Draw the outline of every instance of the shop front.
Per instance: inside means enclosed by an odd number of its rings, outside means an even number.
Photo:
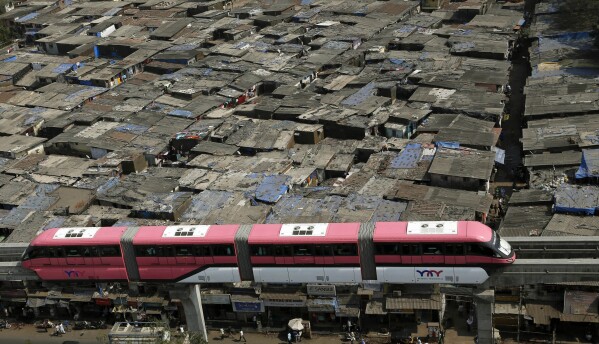
[[[206,320],[217,320],[215,321],[224,320],[235,320],[235,314],[232,309],[231,302],[230,294],[222,293],[202,293],[201,298],[202,305],[204,314]]]
[[[304,294],[290,293],[263,293],[259,296],[265,307],[267,318],[266,323],[258,325],[277,328],[285,328],[288,320],[295,318],[307,318],[308,314],[306,307],[306,302],[307,298]]]
[[[242,295],[231,295],[231,304],[233,312],[235,312],[236,316],[236,320],[241,321],[247,323],[252,323],[256,326],[258,321],[262,321],[262,316],[265,311],[265,307],[263,301],[256,296]]]

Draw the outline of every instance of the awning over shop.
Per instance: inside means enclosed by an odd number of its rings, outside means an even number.
[[[305,307],[307,298],[305,295],[297,293],[261,293],[260,298],[264,303],[265,306],[272,307]]]
[[[91,294],[89,295],[73,295],[70,299],[71,302],[91,302],[92,299]]]
[[[383,307],[383,301],[379,301],[373,300],[374,301],[369,301],[366,305],[365,313],[368,315],[383,315],[387,314]]]
[[[525,304],[524,306],[523,304],[521,309],[519,309],[519,304],[515,303],[502,303],[496,302],[495,305],[494,313],[497,314],[510,314],[514,315],[523,314],[527,314]]]
[[[386,303],[385,305],[387,310],[398,310],[415,309],[436,310],[440,310],[442,305],[440,295],[432,295],[429,297],[408,297],[390,298],[386,298]]]
[[[560,321],[567,322],[571,322],[592,323],[599,323],[599,315],[590,313],[588,314],[571,314],[561,313],[559,317]]]
[[[307,299],[308,312],[327,313],[334,313],[337,303],[337,298],[316,298],[314,299]]]
[[[46,299],[44,298],[28,298],[26,304],[26,306],[33,308],[38,308],[46,305]]]
[[[299,301],[304,301],[307,299],[306,295],[297,293],[263,293],[260,295],[260,299],[267,300],[278,300]]]
[[[550,325],[552,319],[559,319],[564,322],[598,323],[599,323],[599,315],[595,313],[581,314],[571,314],[563,313],[558,310],[560,306],[557,304],[551,304],[547,303],[543,304],[539,303],[526,303],[526,314],[532,317],[535,324],[540,325]]]
[[[339,317],[343,317],[358,318],[360,315],[360,309],[359,305],[339,305],[335,310],[335,315]]]

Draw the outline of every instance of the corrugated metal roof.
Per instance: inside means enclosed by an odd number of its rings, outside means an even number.
[[[365,313],[365,314],[370,315],[384,315],[388,313],[383,309],[383,301],[378,301],[372,300],[374,301],[369,301],[366,306]]]
[[[275,300],[296,301],[304,301],[307,299],[306,295],[295,293],[263,293],[260,295],[260,299],[267,300]]]
[[[412,297],[390,298],[386,298],[386,309],[389,310],[412,309],[421,309],[440,310],[442,306],[441,299],[440,295],[433,295],[430,297]]]
[[[560,312],[556,309],[556,305],[551,304],[531,303],[526,303],[526,313],[534,319],[534,323],[540,325],[549,325],[552,319],[559,318]]]

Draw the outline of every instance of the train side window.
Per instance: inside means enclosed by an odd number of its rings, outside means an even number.
[[[292,256],[292,250],[291,246],[287,245],[277,245],[279,246],[275,246],[275,255],[278,256],[283,257],[288,256],[286,257]]]
[[[156,256],[156,248],[152,246],[135,246],[135,250],[136,256],[141,257],[151,257]]]
[[[402,255],[411,256],[421,255],[422,254],[421,247],[419,244],[406,244],[402,245]]]
[[[40,258],[48,257],[46,248],[42,247],[37,247],[39,248],[34,248],[27,253],[24,258],[24,260]]]
[[[401,253],[401,248],[399,244],[377,244],[375,247],[376,254],[379,255],[400,255]]]
[[[252,245],[251,247],[253,256],[272,256],[273,254],[272,246],[270,245]]]
[[[65,247],[66,257],[80,257],[82,256],[80,248],[75,246],[67,246]]]
[[[65,251],[60,247],[54,247],[48,249],[48,256],[52,258],[64,258],[65,256]]]
[[[473,255],[478,255],[492,257],[494,256],[494,252],[490,248],[475,244],[470,244],[472,245],[468,245],[468,254]]]
[[[210,249],[210,247],[209,246],[199,245],[195,245],[194,248],[194,256],[201,257],[207,257],[211,256]]]
[[[172,248],[172,246],[158,246],[157,249],[157,256],[162,257],[170,257],[174,256]]]
[[[354,245],[348,244],[344,244],[342,245],[336,245],[335,248],[335,253],[334,251],[335,256],[353,256],[357,255],[357,247]]]
[[[446,255],[455,256],[459,256],[464,255],[464,246],[460,244],[447,244],[445,245]]]
[[[320,246],[322,245],[318,245],[314,247],[314,255],[317,256],[333,256],[333,251],[332,246],[326,245]]]
[[[175,252],[176,256],[193,256],[193,251],[191,246],[187,246],[184,245],[180,246],[175,246]]]
[[[443,253],[443,249],[442,244],[436,243],[432,243],[430,244],[424,244],[422,245],[423,249],[423,254],[426,255],[442,255]]]
[[[231,245],[214,245],[216,246],[212,246],[212,251],[214,256],[230,256],[234,255],[233,249]]]
[[[99,246],[98,248],[98,252],[101,257],[118,257],[122,256],[120,251],[119,246]]]
[[[293,249],[294,256],[313,256],[312,247],[311,245],[295,245]]]

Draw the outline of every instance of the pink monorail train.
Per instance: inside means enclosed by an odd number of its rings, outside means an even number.
[[[228,283],[246,280],[273,283],[355,283],[359,282],[477,284],[484,282],[488,278],[487,269],[499,265],[512,263],[516,258],[511,246],[488,227],[478,222],[462,221],[439,222],[316,223],[308,224],[206,225],[194,225],[126,227],[55,228],[44,231],[33,240],[23,256],[23,266],[36,272],[42,280],[65,281],[87,280],[108,281],[145,281],[191,283]]]

